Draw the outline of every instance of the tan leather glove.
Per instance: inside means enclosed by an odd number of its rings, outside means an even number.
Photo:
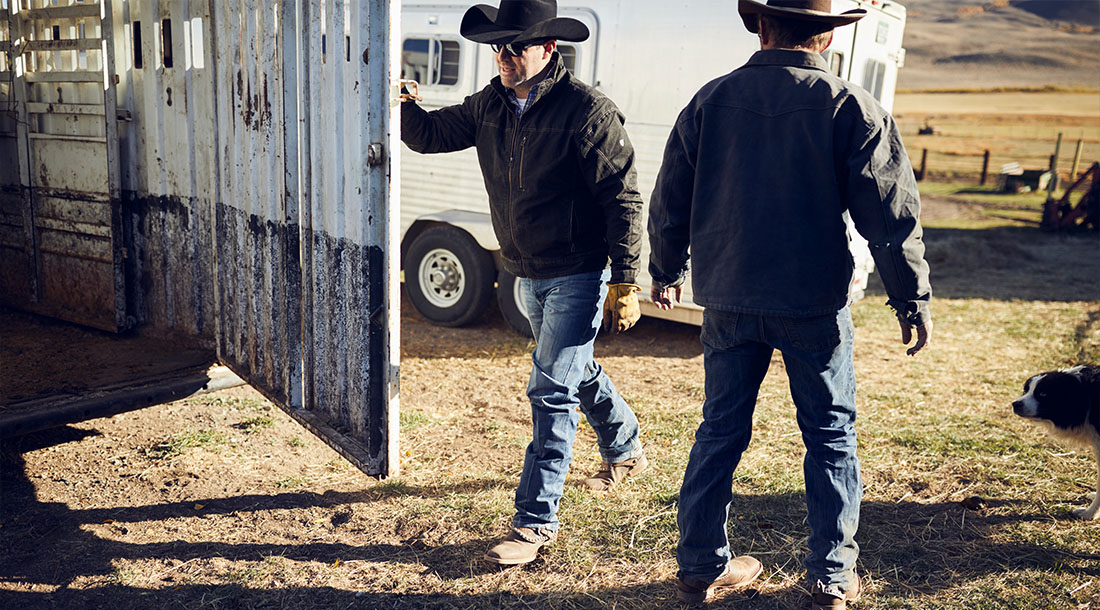
[[[603,327],[605,331],[610,331],[617,334],[625,331],[632,327],[640,318],[640,310],[636,293],[641,290],[638,285],[625,283],[618,284],[608,284],[609,288],[604,304]]]

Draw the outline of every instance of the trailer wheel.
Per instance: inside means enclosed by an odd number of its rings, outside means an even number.
[[[529,338],[533,338],[533,333],[526,313],[526,309],[519,290],[520,284],[517,277],[502,268],[498,273],[496,294],[497,304],[502,315],[511,328],[520,334]]]
[[[407,252],[404,263],[405,279],[410,299],[417,311],[432,322],[444,326],[462,326],[480,317],[488,306],[492,296],[495,267],[491,255],[477,244],[469,234],[453,226],[442,225],[428,229],[414,239]]]

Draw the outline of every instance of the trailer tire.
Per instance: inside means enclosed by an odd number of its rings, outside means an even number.
[[[466,232],[450,225],[440,225],[426,230],[415,238],[405,256],[404,266],[406,287],[411,301],[419,313],[435,324],[451,327],[462,326],[480,317],[485,311],[492,297],[495,266],[492,257]]]
[[[533,332],[528,318],[526,314],[526,309],[519,293],[519,282],[516,276],[502,268],[498,273],[497,280],[496,296],[498,307],[503,317],[510,327],[518,333],[529,338],[533,338]]]

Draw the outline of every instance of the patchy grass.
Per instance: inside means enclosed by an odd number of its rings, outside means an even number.
[[[531,346],[495,321],[464,329],[434,328],[407,312],[402,324],[401,475],[385,481],[370,480],[261,399],[197,399],[83,424],[99,433],[64,443],[36,445],[5,464],[0,566],[0,606],[33,610],[56,607],[212,608],[434,608],[673,609],[679,487],[705,395],[698,328],[647,319],[622,336],[597,340],[597,358],[639,415],[651,468],[610,495],[588,494],[579,483],[600,465],[594,434],[583,418],[560,511],[561,537],[528,566],[499,570],[482,562],[484,551],[507,530],[531,425],[526,398]],[[962,185],[923,183],[921,191],[962,211],[927,223],[926,240],[933,273],[935,330],[931,347],[914,358],[905,357],[896,321],[873,282],[867,298],[853,306],[859,391],[859,440],[864,482],[859,567],[868,591],[858,610],[1097,609],[1100,596],[1100,525],[1071,519],[1095,484],[1096,466],[1088,451],[1060,444],[1010,411],[1025,378],[1034,372],[1100,359],[1100,280],[1096,235],[1048,235],[1020,218],[985,214],[1006,207],[1032,214],[1039,202],[1031,195],[999,196]],[[753,598],[737,593],[718,596],[712,608],[783,610],[807,606],[803,568],[809,534],[802,476],[803,451],[782,359],[775,354],[759,395],[751,443],[734,477],[728,534],[734,552],[756,555],[766,566]],[[276,425],[231,444],[243,416],[271,418]]]
[[[408,432],[427,425],[431,425],[439,423],[424,413],[418,412],[402,411],[400,414],[400,424],[402,431]]]
[[[624,609],[677,608],[673,590],[679,487],[705,393],[698,328],[646,319],[626,335],[598,340],[597,358],[639,415],[651,468],[610,495],[588,494],[578,483],[600,465],[593,432],[583,418],[561,508],[561,537],[530,566],[499,570],[484,564],[482,554],[507,528],[531,422],[524,394],[531,356],[502,324],[443,330],[406,317],[401,403],[401,475],[385,481],[370,481],[282,414],[244,400],[162,407],[88,424],[103,434],[25,455],[27,466],[4,480],[16,501],[2,522],[7,554],[0,559],[1,587],[4,604],[29,610],[54,606],[172,608],[487,608]],[[1100,266],[1095,235],[1051,235],[1017,219],[982,219],[979,212],[1007,204],[997,196],[956,185],[925,185],[927,197],[966,199],[952,204],[984,222],[973,227],[944,216],[926,231],[935,291],[933,344],[915,358],[905,357],[896,322],[875,285],[853,309],[860,411],[858,429],[865,490],[858,543],[867,593],[858,610],[1054,609],[1095,610],[1100,596],[1100,527],[1070,518],[1095,485],[1095,463],[1088,451],[1060,444],[1010,411],[1024,379],[1036,371],[1096,360],[1100,350],[1100,281]],[[802,463],[804,453],[781,357],[776,355],[761,387],[751,443],[734,477],[728,533],[734,552],[755,554],[766,566],[754,600],[737,593],[719,596],[712,607],[775,610],[806,607],[803,562],[808,551]],[[63,456],[73,465],[97,463],[80,452],[130,436],[146,439],[147,454],[127,455],[134,469],[115,479],[98,472],[74,484],[62,475],[41,476],[41,466]],[[275,420],[263,435],[249,435],[219,452],[243,414]],[[146,423],[159,413],[169,425],[185,429],[157,442],[169,428]],[[1025,196],[1008,196],[1007,205],[1034,207]],[[125,447],[112,444],[106,456],[126,455]]]
[[[218,450],[230,440],[224,432],[216,430],[203,429],[184,432],[172,435],[169,439],[159,442],[145,450],[145,455],[150,459],[159,460],[182,455],[188,450],[199,447]]]
[[[273,428],[275,424],[275,418],[268,416],[256,416],[244,420],[233,425],[233,427],[247,434],[252,434],[264,429]]]

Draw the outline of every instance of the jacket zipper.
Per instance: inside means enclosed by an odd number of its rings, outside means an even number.
[[[524,191],[523,173],[524,165],[524,160],[525,146],[527,137],[525,136],[521,139],[520,148],[520,156],[518,172],[519,172],[519,190]]]
[[[510,152],[509,165],[509,229],[512,240],[517,252],[520,256],[519,262],[522,271],[523,267],[523,254],[519,246],[515,233],[515,207],[513,193],[512,178],[514,170],[514,164],[516,143],[521,129],[522,120],[522,116],[516,118],[516,128],[514,133]]]

